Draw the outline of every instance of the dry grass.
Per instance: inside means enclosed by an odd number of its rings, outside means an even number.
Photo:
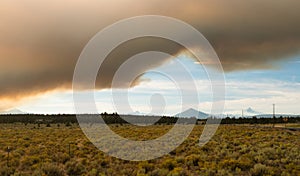
[[[168,155],[154,160],[143,162],[133,162],[125,161],[110,157],[97,149],[89,142],[77,125],[73,125],[69,128],[61,124],[59,127],[54,124],[50,127],[33,125],[9,124],[0,124],[0,175],[115,175],[300,175],[300,132],[277,128],[264,128],[252,126],[236,125],[221,125],[213,138],[208,144],[201,148],[197,145],[203,126],[196,126],[189,138],[179,147]],[[128,138],[142,140],[152,139],[168,131],[173,126],[162,125],[146,127],[146,128],[123,125],[112,125],[111,128],[119,134]],[[9,167],[6,166],[7,158],[6,147],[11,146]],[[69,156],[69,144],[71,143],[71,152]]]

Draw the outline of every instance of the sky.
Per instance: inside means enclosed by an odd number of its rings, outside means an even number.
[[[300,49],[300,16],[298,9],[300,2],[293,0],[280,1],[266,0],[241,1],[237,0],[214,0],[210,1],[200,0],[170,0],[162,1],[118,0],[106,1],[92,0],[88,3],[82,0],[64,1],[63,5],[59,0],[48,1],[28,0],[17,1],[13,0],[1,0],[0,8],[0,111],[16,108],[33,113],[74,113],[72,97],[72,79],[76,63],[83,48],[93,35],[105,27],[119,20],[139,15],[161,15],[168,16],[182,20],[193,26],[205,36],[217,53],[223,66],[226,82],[225,113],[235,113],[250,107],[260,112],[272,113],[272,104],[276,103],[278,113],[300,114],[298,101],[300,97],[299,84]],[[186,107],[193,107],[209,113],[212,102],[211,86],[205,68],[214,70],[213,66],[196,64],[193,59],[181,53],[182,47],[166,41],[151,39],[145,40],[136,40],[126,43],[114,50],[100,70],[101,77],[96,82],[95,98],[99,112],[116,112],[112,99],[111,80],[116,70],[129,57],[142,51],[153,50],[161,48],[177,56],[159,61],[154,61],[151,66],[143,64],[136,66],[146,74],[134,81],[135,86],[129,89],[124,89],[126,83],[121,83],[114,91],[120,93],[128,91],[129,99],[132,109],[119,109],[120,113],[130,113],[130,111],[138,111],[144,113],[150,113],[154,110],[167,115],[172,115],[181,111],[180,91],[170,79],[158,73],[167,72],[173,75],[180,82],[189,87],[182,76],[178,63],[185,65],[192,74],[197,85],[199,104],[187,104]],[[82,90],[83,97],[89,90]]]
[[[240,71],[225,73],[226,87],[225,107],[224,114],[232,114],[236,115],[241,114],[242,109],[246,109],[250,107],[256,111],[268,114],[272,114],[272,104],[276,104],[277,113],[288,114],[299,114],[300,80],[300,55],[299,57],[291,58],[285,63],[278,62],[278,68],[263,70]],[[151,79],[131,89],[121,89],[113,91],[110,89],[95,91],[95,99],[97,106],[99,112],[118,112],[126,114],[138,111],[142,114],[151,114],[151,99],[152,95],[160,94],[164,99],[165,108],[162,114],[167,115],[174,115],[182,110],[180,89],[167,77],[159,73],[167,73],[172,76],[179,77],[180,82],[184,83],[187,80],[180,79],[181,71],[176,70],[176,60],[182,63],[189,68],[197,85],[199,97],[199,105],[191,104],[187,106],[193,108],[209,113],[211,109],[212,97],[211,85],[205,69],[210,69],[197,64],[191,59],[183,56],[176,59],[157,68],[148,71],[143,77]],[[30,103],[21,105],[18,108],[24,111],[34,113],[74,113],[73,102],[72,104],[73,94],[71,90],[50,93],[39,96]],[[113,98],[112,93],[124,93],[128,91],[128,99],[132,109],[122,109],[122,104],[115,103]],[[161,107],[159,98],[153,107]],[[82,92],[83,96],[88,92]],[[119,105],[119,109],[115,107]],[[160,109],[156,112],[161,112]]]

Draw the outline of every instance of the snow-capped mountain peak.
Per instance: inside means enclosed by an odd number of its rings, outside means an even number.
[[[256,111],[250,107],[248,109],[247,108],[245,112],[251,114],[262,114],[260,112]]]

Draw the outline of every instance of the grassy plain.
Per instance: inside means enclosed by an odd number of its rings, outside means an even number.
[[[174,175],[172,176],[196,175],[300,175],[300,131],[292,131],[287,129],[281,128],[260,127],[247,125],[221,125],[216,134],[206,146],[200,148],[197,144],[200,136],[203,129],[203,125],[197,125],[187,140],[179,147],[168,155],[154,160],[142,162],[125,161],[108,156],[96,148],[85,136],[77,124],[67,127],[63,124],[50,124],[52,126],[27,124],[0,124],[0,175],[47,175],[51,176],[70,175],[87,175],[91,176],[102,175]],[[121,135],[132,139],[145,140],[155,138],[168,131],[172,126],[170,125],[158,125],[146,127],[136,127],[128,125],[110,125],[111,129]],[[8,145],[11,148],[8,161],[7,149]]]

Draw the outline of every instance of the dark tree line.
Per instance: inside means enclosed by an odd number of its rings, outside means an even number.
[[[227,117],[224,119],[223,119],[221,123],[224,124],[271,124],[288,123],[296,123],[300,122],[300,117],[285,117],[281,116],[276,118],[270,117],[263,117],[259,118],[255,116],[251,117],[253,118],[241,118],[243,117],[237,118],[231,118]]]
[[[121,117],[125,117],[128,118],[137,123],[149,124],[149,123],[153,122],[153,119],[158,120],[154,122],[156,123],[154,124],[172,124],[176,123],[178,118],[172,117],[162,116],[164,117],[154,116],[143,116],[123,115],[121,116],[116,113],[111,114],[105,113],[103,113],[99,115],[89,114],[82,114],[78,116],[79,120],[79,122],[84,123],[103,123],[103,120],[107,124],[127,124],[128,122]],[[47,115],[29,114],[25,114],[15,115],[12,114],[8,115],[0,115],[0,123],[13,123],[36,124],[52,124],[63,123],[67,124],[72,123],[78,123],[78,119],[77,119],[76,115],[68,114]]]
[[[25,123],[23,124],[34,123],[44,124],[53,123],[77,123],[77,120],[75,115],[62,114],[54,115],[47,115],[29,114],[19,114],[13,115],[15,114],[12,114],[8,115],[0,115],[0,123]]]
[[[128,122],[122,118],[126,117],[137,123],[147,124],[155,122],[156,125],[161,124],[172,124],[176,123],[178,119],[177,117],[163,116],[164,117],[156,116],[145,116],[123,115],[121,116],[116,113],[111,114],[103,113],[99,115],[87,114],[79,115],[80,122],[85,123],[103,123],[103,119],[106,124],[127,124]],[[78,119],[77,119],[76,115],[66,114],[48,115],[26,114],[20,115],[0,115],[0,123],[19,123],[30,124],[28,123],[35,124],[51,124],[62,123],[67,124],[74,123],[78,123]],[[229,117],[222,119],[221,123],[224,124],[264,124],[285,123],[300,123],[300,117],[289,117],[267,118],[259,118],[255,117],[249,118],[229,118]],[[195,119],[191,118],[185,120],[185,123],[194,123]],[[206,119],[198,119],[198,124],[205,124]],[[100,117],[102,117],[102,121]]]

